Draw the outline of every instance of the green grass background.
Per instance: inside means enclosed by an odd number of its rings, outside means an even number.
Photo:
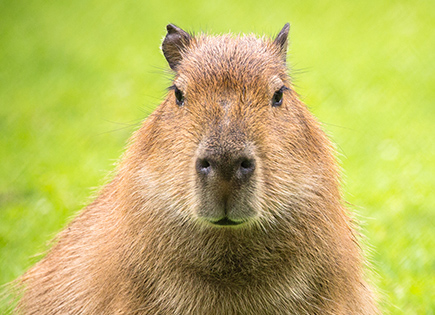
[[[211,33],[242,32],[275,35],[286,22],[291,22],[289,59],[292,76],[298,92],[337,144],[345,174],[346,199],[355,205],[371,250],[370,256],[375,272],[374,280],[383,296],[384,313],[401,314],[435,314],[435,57],[435,1],[313,1],[249,1],[245,0],[195,1],[104,1],[100,0],[50,1],[0,1],[0,285],[13,280],[39,259],[35,254],[45,251],[48,242],[90,199],[120,156],[131,133],[161,101],[170,82],[166,63],[159,49],[167,23],[174,23],[189,31],[206,31]]]

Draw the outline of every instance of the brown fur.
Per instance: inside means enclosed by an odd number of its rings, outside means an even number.
[[[170,65],[176,72],[174,83],[185,95],[184,104],[177,105],[173,90],[135,134],[113,180],[103,188],[98,197],[58,236],[56,244],[42,261],[28,271],[21,279],[24,294],[17,308],[17,313],[34,314],[331,314],[377,314],[370,289],[363,279],[363,262],[353,227],[340,193],[338,169],[331,144],[317,122],[298,98],[291,85],[285,64],[288,24],[274,41],[253,36],[192,36],[169,24],[163,50]],[[243,184],[219,177],[208,186],[201,183],[194,165],[205,152],[216,152],[217,157],[245,154],[255,162],[255,168]],[[226,215],[246,221],[237,226],[217,226],[211,222],[220,215],[219,201],[223,199],[227,202]],[[271,107],[272,96],[284,84],[286,88],[281,106]]]

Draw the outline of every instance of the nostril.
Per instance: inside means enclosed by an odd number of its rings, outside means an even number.
[[[255,164],[254,160],[245,158],[245,159],[242,160],[240,164],[240,170],[243,175],[248,175],[252,173],[255,169]]]
[[[210,162],[206,159],[199,158],[198,160],[197,158],[196,166],[197,170],[200,174],[207,175],[211,172],[211,166]]]

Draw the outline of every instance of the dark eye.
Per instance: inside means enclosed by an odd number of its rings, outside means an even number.
[[[184,96],[181,90],[180,90],[176,87],[174,88],[174,92],[176,99],[176,104],[179,106],[183,106],[184,102]]]
[[[283,92],[288,89],[288,88],[284,86],[282,87],[274,93],[273,97],[271,102],[273,107],[277,107],[282,105],[283,99]]]

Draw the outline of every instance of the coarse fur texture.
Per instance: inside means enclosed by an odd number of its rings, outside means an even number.
[[[377,314],[371,289],[364,280],[363,269],[364,262],[353,225],[341,196],[339,172],[332,146],[317,122],[297,96],[290,81],[285,60],[289,27],[287,23],[275,40],[248,35],[192,36],[172,24],[167,26],[168,33],[162,45],[163,52],[175,74],[174,84],[163,102],[134,135],[112,181],[104,187],[99,195],[58,237],[55,245],[46,256],[19,280],[24,293],[16,309],[17,314],[344,314]]]

